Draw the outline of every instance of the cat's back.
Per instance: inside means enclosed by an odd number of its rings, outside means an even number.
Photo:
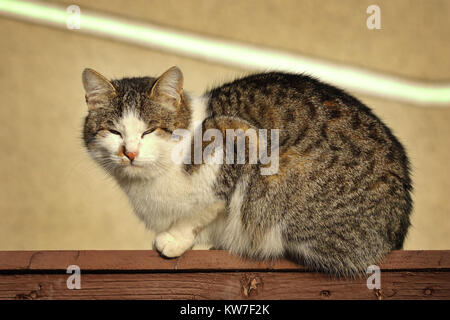
[[[219,116],[228,116],[240,118],[259,128],[280,130],[280,145],[291,146],[312,138],[318,146],[322,142],[330,143],[329,134],[347,136],[356,140],[360,143],[376,144],[392,147],[399,158],[406,164],[405,153],[402,146],[386,125],[365,105],[357,99],[338,88],[327,84],[307,75],[278,72],[270,72],[251,75],[238,79],[211,90],[205,94],[208,98],[208,110],[212,117]]]
[[[305,90],[311,86],[313,79],[303,75],[292,74],[277,72],[255,74],[240,78],[208,91],[206,94],[209,98],[209,108],[213,116],[217,115],[234,116],[238,116],[257,125],[264,125],[265,123],[261,123],[262,118],[267,118],[275,112],[286,111],[294,104],[298,105],[306,101]]]
[[[378,120],[371,110],[355,98],[340,89],[322,82],[305,74],[295,74],[279,72],[269,72],[246,76],[212,89],[204,94],[209,97],[208,108],[212,116],[234,116],[242,118],[260,128],[276,128],[285,130],[307,121],[317,121],[337,118],[342,115],[352,113],[358,113],[371,119]]]

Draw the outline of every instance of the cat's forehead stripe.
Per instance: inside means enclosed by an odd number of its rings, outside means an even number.
[[[140,116],[136,109],[129,108],[127,109],[126,109],[119,121],[118,125],[122,127],[124,131],[125,130],[130,132],[131,131],[137,131],[144,130],[146,129],[146,125],[142,118]]]
[[[127,106],[129,108],[135,108],[138,106],[140,106],[140,96],[134,89],[130,89],[123,95],[122,100],[123,105]]]

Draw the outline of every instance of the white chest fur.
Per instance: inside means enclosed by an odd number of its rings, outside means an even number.
[[[169,228],[172,223],[180,218],[195,214],[206,207],[217,201],[213,188],[218,166],[214,165],[202,165],[197,172],[191,175],[186,175],[179,166],[173,167],[165,174],[150,180],[141,180],[120,184],[127,194],[134,208],[136,213],[146,224],[148,228],[156,232],[160,232]]]

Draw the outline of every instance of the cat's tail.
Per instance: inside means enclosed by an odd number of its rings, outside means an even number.
[[[286,257],[291,260],[301,265],[305,266],[307,270],[322,272],[332,276],[340,278],[342,277],[357,278],[365,274],[369,267],[375,265],[379,264],[382,259],[390,250],[390,248],[383,248],[379,247],[371,250],[366,248],[350,248],[347,250],[344,248],[336,248],[336,246],[329,246],[328,248],[317,246],[312,243],[305,242],[303,243],[289,243],[286,247]]]

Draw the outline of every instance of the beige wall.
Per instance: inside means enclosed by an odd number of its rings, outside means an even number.
[[[207,86],[231,79],[245,71],[88,36],[72,31],[58,30],[0,18],[1,49],[0,54],[0,138],[3,151],[0,169],[0,250],[25,249],[147,249],[151,247],[151,235],[134,215],[126,198],[111,179],[89,159],[81,143],[81,126],[86,110],[80,76],[84,67],[92,67],[110,77],[137,75],[156,75],[176,64],[184,71],[186,89],[200,94]],[[412,78],[428,80],[450,80],[450,21],[446,18],[450,8],[449,1],[263,1],[226,0],[184,1],[89,1],[63,2],[116,14],[211,35],[279,48]],[[406,249],[450,249],[450,186],[448,165],[450,161],[450,108],[418,107],[356,94],[390,125],[408,150],[412,161],[415,205],[411,229],[406,244]],[[383,30],[370,31],[365,27],[366,7],[374,3],[380,4]]]

